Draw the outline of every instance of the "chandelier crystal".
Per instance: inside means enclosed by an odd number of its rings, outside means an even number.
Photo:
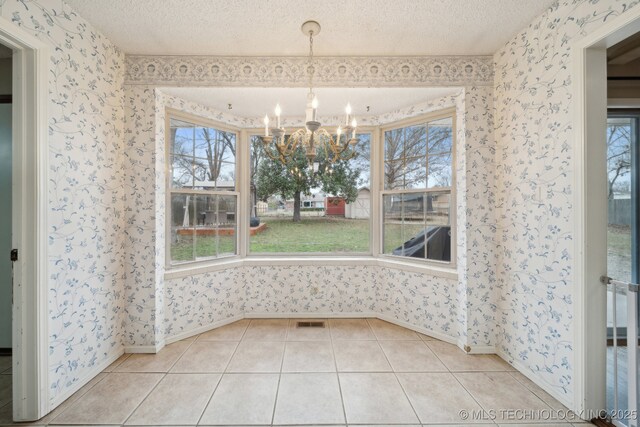
[[[359,141],[356,135],[357,120],[352,116],[352,110],[350,104],[345,107],[346,119],[344,128],[338,126],[334,135],[322,127],[317,117],[318,100],[313,91],[313,79],[315,72],[313,52],[313,39],[320,31],[320,25],[315,21],[307,21],[301,26],[302,33],[309,36],[309,63],[308,67],[309,77],[309,92],[307,96],[307,101],[305,114],[306,120],[304,128],[296,130],[288,135],[286,129],[281,126],[281,108],[277,104],[275,109],[276,127],[269,129],[270,120],[267,114],[264,119],[265,135],[261,137],[265,154],[273,160],[277,160],[286,165],[295,155],[299,148],[303,147],[310,166],[314,163],[318,147],[324,147],[327,161],[331,163],[341,160],[349,160],[356,155],[356,147]]]

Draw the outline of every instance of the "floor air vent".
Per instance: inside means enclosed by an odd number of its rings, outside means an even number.
[[[297,328],[325,328],[325,322],[323,321],[299,321],[295,324]]]

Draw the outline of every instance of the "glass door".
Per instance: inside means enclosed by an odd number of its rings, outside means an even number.
[[[610,111],[608,115],[607,130],[608,225],[607,232],[607,277],[605,281],[608,287],[607,301],[607,410],[614,424],[632,427],[637,426],[638,393],[637,381],[638,375],[638,291],[637,287],[639,259],[638,255],[639,233],[639,179],[638,170],[639,160],[638,137],[640,117],[640,111]]]

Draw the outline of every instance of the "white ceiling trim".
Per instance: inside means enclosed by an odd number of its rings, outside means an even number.
[[[125,84],[134,85],[169,86],[243,86],[266,87],[304,87],[308,85],[310,69],[307,57],[232,57],[210,56],[144,56],[128,55],[126,59],[126,71]],[[315,57],[314,86],[319,87],[401,87],[450,86],[489,86],[493,84],[493,58],[489,56],[425,56],[421,57]]]

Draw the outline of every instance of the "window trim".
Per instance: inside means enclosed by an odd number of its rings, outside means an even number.
[[[451,269],[457,269],[457,177],[456,170],[457,152],[456,148],[457,142],[457,120],[456,107],[451,107],[414,117],[402,119],[395,122],[385,124],[379,127],[379,148],[381,152],[377,161],[377,181],[379,188],[377,195],[379,219],[377,224],[379,248],[378,256],[382,260],[402,261],[404,263]],[[450,192],[449,218],[451,234],[451,262],[408,257],[384,253],[384,205],[383,200],[385,195],[416,193],[445,192]],[[415,189],[401,189],[385,190],[384,174],[385,162],[384,154],[385,132],[401,128],[423,124],[448,117],[452,119],[451,181],[451,187],[438,187]]]
[[[250,137],[262,134],[263,128],[241,128],[165,106],[165,171],[166,175],[165,240],[165,266],[168,277],[182,277],[246,265],[259,265],[273,261],[275,265],[311,265],[315,263],[344,264],[363,262],[388,268],[396,268],[453,279],[457,278],[457,163],[457,108],[452,106],[417,116],[379,125],[359,126],[359,132],[371,134],[370,167],[370,189],[371,193],[369,227],[369,252],[352,252],[339,255],[330,252],[250,253],[249,207],[250,203]],[[220,193],[236,196],[236,254],[219,257],[171,264],[170,239],[171,220],[168,211],[171,195],[169,147],[170,122],[172,118],[236,133],[236,174],[235,191],[226,191]],[[384,131],[451,117],[453,138],[451,155],[452,175],[450,187],[436,187],[428,189],[384,190]],[[450,206],[451,248],[451,262],[446,262],[384,254],[384,238],[383,197],[387,194],[442,192],[450,191],[452,202]]]
[[[242,129],[204,117],[165,106],[165,151],[164,155],[165,163],[165,261],[165,270],[199,268],[214,263],[227,262],[240,256],[240,231],[239,211],[241,207],[241,196],[239,190],[239,168],[240,160],[239,151]],[[198,260],[178,262],[171,262],[171,194],[187,194],[202,195],[204,191],[196,190],[185,190],[173,191],[171,187],[171,142],[170,137],[171,119],[175,119],[196,125],[209,127],[226,132],[232,132],[236,134],[235,175],[235,191],[223,191],[215,190],[206,192],[205,194],[215,196],[220,195],[235,196],[236,200],[235,230],[235,253]]]

